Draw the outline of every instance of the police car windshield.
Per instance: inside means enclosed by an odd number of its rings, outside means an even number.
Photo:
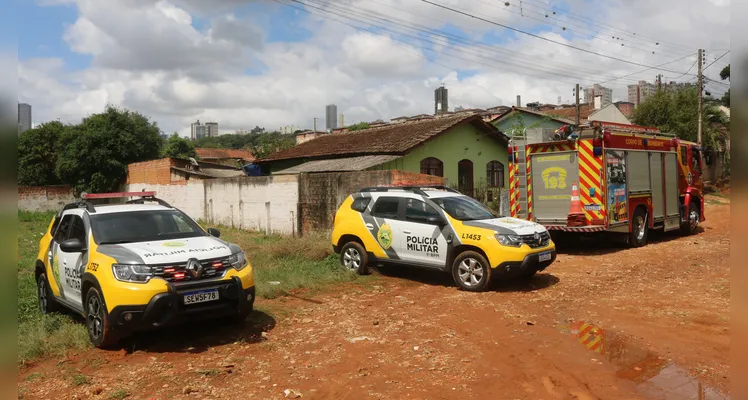
[[[466,196],[456,196],[450,197],[437,198],[431,199],[443,209],[453,218],[462,221],[492,219],[498,217],[495,213],[478,201]]]
[[[204,231],[182,212],[174,210],[161,210],[157,211],[139,211],[115,213],[97,214],[90,215],[91,225],[95,242],[99,244],[114,244],[166,240],[205,236]]]

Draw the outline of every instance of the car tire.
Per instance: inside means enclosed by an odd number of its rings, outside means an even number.
[[[108,314],[103,297],[96,287],[90,287],[86,295],[84,306],[84,311],[85,323],[91,343],[98,348],[105,348],[114,344],[118,341],[108,323]]]
[[[473,292],[485,291],[489,287],[490,281],[491,269],[487,260],[482,254],[474,251],[464,251],[457,256],[454,261],[452,267],[452,271],[453,279],[460,289]]]
[[[648,219],[647,213],[642,207],[638,207],[635,211],[631,223],[631,231],[629,235],[629,245],[634,248],[641,247],[647,244],[649,230],[647,225]]]
[[[56,300],[52,292],[47,278],[45,273],[41,273],[37,279],[37,292],[40,308],[42,314],[47,314],[55,312],[59,310],[59,305]]]
[[[699,207],[693,202],[689,203],[688,211],[687,222],[681,225],[681,230],[684,235],[691,235],[695,234],[698,228],[699,222],[701,218]]]
[[[342,248],[340,254],[340,261],[341,267],[348,271],[352,271],[359,275],[364,275],[368,273],[368,255],[363,247],[360,243],[351,241],[345,244]]]

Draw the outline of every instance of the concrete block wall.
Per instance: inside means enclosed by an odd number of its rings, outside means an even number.
[[[49,211],[59,211],[65,205],[76,201],[72,187],[65,185],[58,186],[42,186],[30,187],[18,186],[18,206],[19,210],[40,212]]]
[[[298,208],[299,190],[298,177],[294,175],[285,176],[243,177],[205,180],[205,218],[209,223],[230,226],[242,229],[293,235],[298,231]]]
[[[178,208],[194,219],[205,219],[205,190],[202,180],[192,180],[169,184],[158,184],[136,183],[127,185],[125,190],[130,192],[149,191],[155,191],[157,197],[166,201],[173,206]]]

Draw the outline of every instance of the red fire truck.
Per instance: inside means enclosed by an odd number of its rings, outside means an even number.
[[[653,128],[612,123],[592,122],[569,134],[556,135],[554,141],[524,145],[513,142],[510,146],[510,208],[512,216],[537,222],[545,226],[557,237],[590,233],[615,232],[627,234],[629,244],[637,248],[646,244],[649,230],[658,229],[668,231],[679,229],[688,234],[695,232],[704,215],[701,148],[695,143],[682,140]],[[576,201],[572,205],[572,193]]]

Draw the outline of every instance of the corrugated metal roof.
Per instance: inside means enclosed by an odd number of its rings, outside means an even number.
[[[342,158],[310,161],[275,173],[275,175],[284,174],[292,174],[316,172],[332,172],[355,171],[359,171],[397,159],[402,157],[395,155],[373,155],[371,156],[362,156]]]

